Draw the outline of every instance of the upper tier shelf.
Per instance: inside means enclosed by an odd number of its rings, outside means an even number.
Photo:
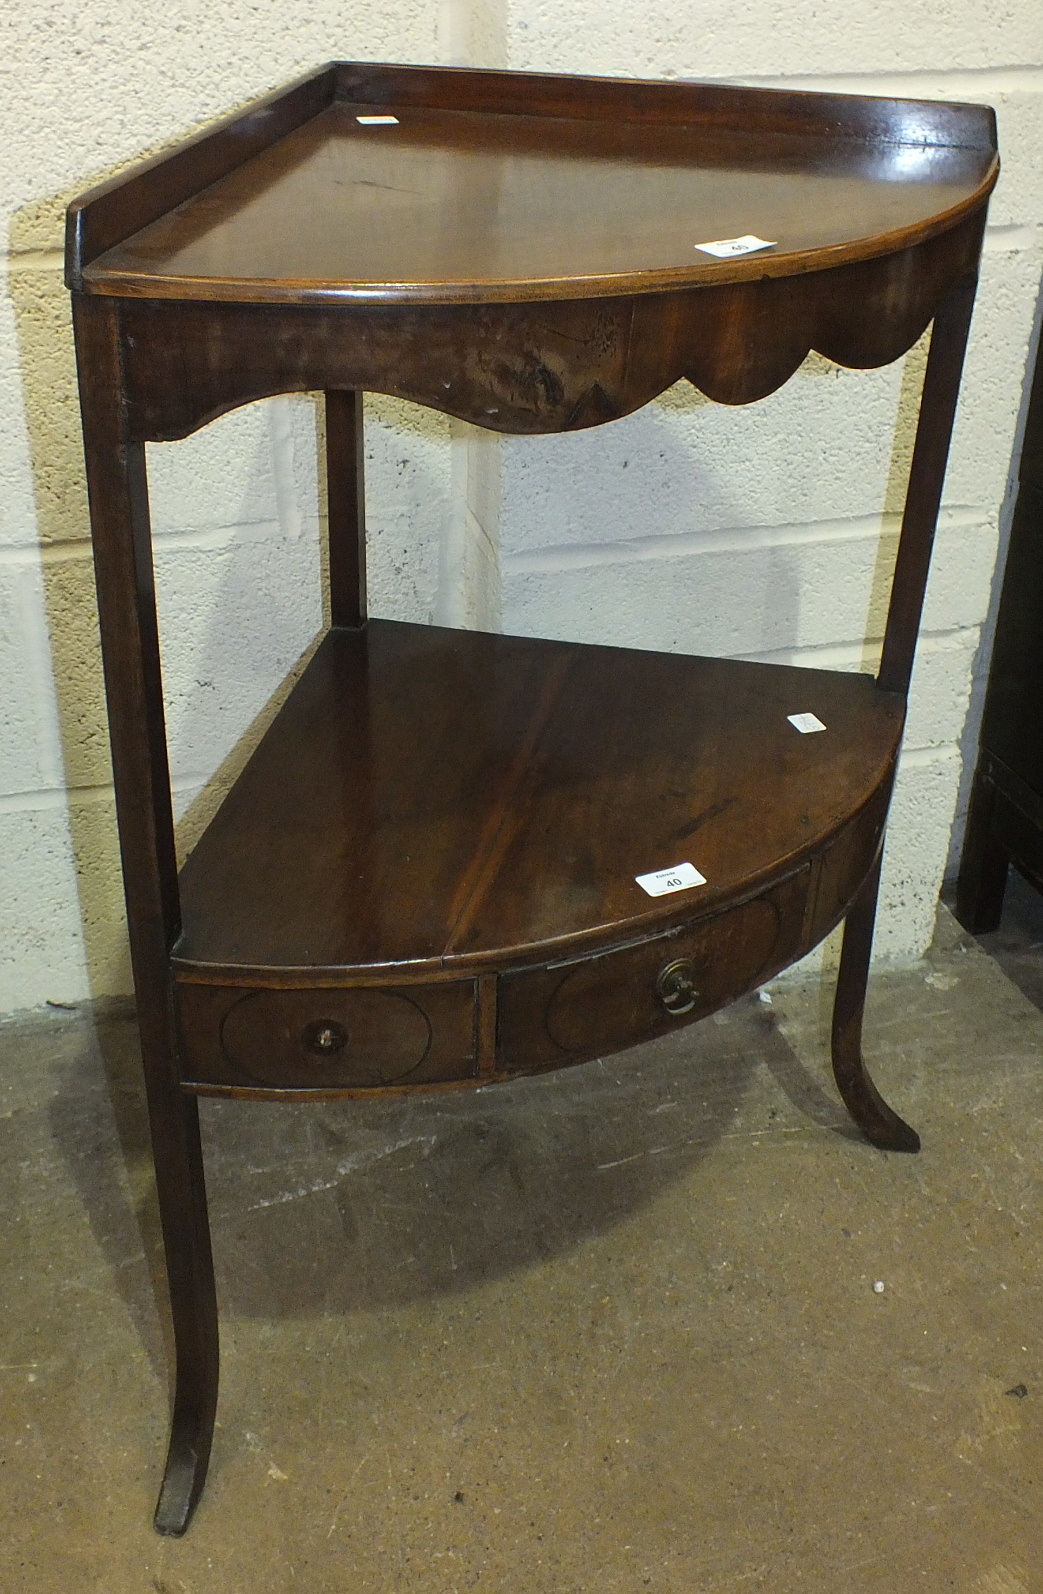
[[[208,135],[87,195],[70,209],[69,284],[88,293],[147,299],[287,303],[441,304],[601,298],[796,276],[897,253],[945,232],[983,206],[997,176],[994,117],[983,107],[662,82],[647,83],[415,67],[336,65],[256,105]],[[700,252],[696,245],[754,234],[772,247],[727,260]]]

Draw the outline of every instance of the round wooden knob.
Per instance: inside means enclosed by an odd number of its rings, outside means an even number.
[[[693,963],[688,959],[677,959],[665,966],[660,972],[656,981],[656,992],[667,1012],[677,1017],[695,1008],[698,997],[695,982],[695,971]]]

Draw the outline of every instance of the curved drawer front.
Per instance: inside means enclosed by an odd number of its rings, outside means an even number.
[[[499,1013],[499,1069],[506,1072],[551,1068],[634,1045],[705,1015],[730,1002],[790,961],[800,952],[810,870],[806,868],[758,898],[653,939],[568,964],[504,977],[501,982]]]
[[[470,982],[391,989],[351,989],[251,990],[183,984],[175,989],[186,1083],[264,1089],[359,1089],[428,1084],[471,1077],[475,1071],[474,984]]]
[[[887,816],[892,783],[889,779],[872,797],[858,814],[841,830],[824,851],[819,862],[815,905],[808,945],[813,946],[827,934],[842,917],[872,865],[883,834]]]

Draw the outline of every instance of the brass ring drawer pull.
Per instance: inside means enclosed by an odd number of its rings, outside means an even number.
[[[348,1039],[347,1032],[343,1025],[332,1019],[318,1019],[307,1024],[302,1033],[304,1044],[311,1051],[322,1056],[330,1055],[342,1050]]]
[[[677,959],[665,966],[660,972],[656,981],[656,992],[667,1012],[675,1016],[683,1015],[695,1007],[699,994],[695,986],[695,972],[693,963],[688,959]]]

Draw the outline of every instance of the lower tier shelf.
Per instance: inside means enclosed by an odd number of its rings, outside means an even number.
[[[181,872],[182,933],[172,957],[183,1083],[193,1091],[317,1095],[456,1085],[553,1068],[622,1048],[714,1011],[796,960],[841,918],[880,847],[903,722],[903,699],[860,675],[499,636],[374,620],[362,630],[328,633]],[[684,864],[679,885],[651,897],[637,879]],[[823,728],[803,735],[788,716],[812,715]]]

